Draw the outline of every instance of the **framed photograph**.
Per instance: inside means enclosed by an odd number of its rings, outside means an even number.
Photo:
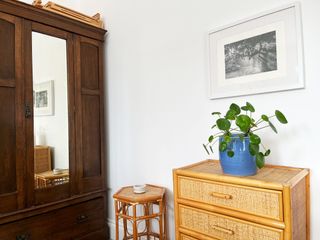
[[[298,3],[294,3],[281,8],[270,11],[209,32],[209,60],[210,80],[209,93],[211,99],[254,94],[295,89],[304,88],[304,79],[301,26],[300,7]]]
[[[52,115],[54,114],[54,90],[53,81],[49,81],[45,82],[34,84],[33,88],[33,92],[34,112],[35,116],[39,116]]]

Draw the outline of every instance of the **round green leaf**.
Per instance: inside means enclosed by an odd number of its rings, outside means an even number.
[[[210,137],[209,135],[208,142],[211,143],[212,142],[214,138],[212,134]]]
[[[267,122],[269,123],[269,125],[274,132],[277,133],[278,133],[276,128],[275,127],[272,123],[271,121]]]
[[[219,118],[216,122],[217,125],[220,130],[227,131],[229,130],[231,125],[230,121],[224,118]]]
[[[237,105],[238,104],[232,103],[229,108],[230,109],[234,110],[236,114],[236,115],[240,114],[241,111],[239,106]]]
[[[223,152],[226,151],[227,147],[227,143],[225,141],[221,141],[223,142],[220,142],[219,147],[219,151]]]
[[[234,156],[234,152],[232,150],[228,150],[230,151],[227,151],[227,155],[232,158]]]
[[[235,120],[236,112],[233,110],[231,109],[230,108],[226,114],[225,118],[229,120]]]
[[[255,112],[255,108],[248,102],[246,102],[246,106],[249,112],[250,111],[251,112]]]
[[[287,120],[283,113],[278,110],[276,110],[275,113],[276,117],[280,123],[285,124],[289,122]]]
[[[252,144],[259,145],[261,142],[261,140],[259,136],[255,134],[251,134],[250,137],[250,143]]]
[[[240,115],[236,117],[236,125],[239,127],[242,132],[246,132],[248,131],[250,127],[251,121],[250,117],[246,115]]]
[[[256,164],[259,169],[262,169],[260,168],[264,167],[265,162],[265,158],[263,153],[261,152],[259,152],[256,156]]]
[[[271,152],[271,150],[269,148],[264,154],[264,156],[269,156]]]
[[[240,108],[244,111],[248,111],[249,110],[247,106],[243,106]]]
[[[261,119],[267,122],[269,121],[269,117],[263,114],[261,117]]]
[[[249,151],[252,156],[254,156],[259,153],[259,145],[251,144],[249,144]]]

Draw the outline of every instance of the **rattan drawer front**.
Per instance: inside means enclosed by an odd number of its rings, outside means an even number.
[[[209,236],[214,238],[226,240],[283,240],[283,234],[282,230],[280,230],[264,226],[233,218],[218,214],[208,212],[181,205],[179,205],[180,227]]]
[[[214,205],[239,211],[282,221],[283,220],[282,199],[282,192],[280,191],[262,189],[221,183],[207,181],[185,177],[178,177],[178,197],[184,199],[196,201]]]

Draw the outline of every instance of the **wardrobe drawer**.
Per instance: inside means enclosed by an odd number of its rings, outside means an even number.
[[[40,240],[51,239],[60,240],[69,239],[80,236],[83,236],[90,233],[104,228],[104,207],[103,198],[98,198],[93,200],[81,203],[53,211],[11,223],[0,225],[0,240],[39,239]]]
[[[54,230],[53,229],[49,222],[44,218],[40,216],[41,217],[34,217],[26,219],[22,221],[19,221],[2,225],[0,225],[0,239],[3,240],[12,240],[35,239],[40,239],[42,240],[49,239],[49,234],[47,234]]]
[[[58,210],[54,215],[55,221],[54,225],[55,225],[56,232],[53,233],[51,239],[68,239],[81,236],[98,230],[104,228],[104,218],[105,220],[104,211],[104,207],[103,198],[99,198],[86,202],[82,203],[62,209]]]
[[[238,185],[214,182],[186,177],[179,176],[178,179],[178,198],[195,201],[218,206],[239,211],[282,221],[283,220],[282,197],[282,191],[269,190]]]
[[[183,205],[179,205],[179,226],[182,228],[203,234],[214,238],[226,240],[283,240],[283,231],[278,229],[273,228],[233,218],[222,215],[209,212],[189,207]]]

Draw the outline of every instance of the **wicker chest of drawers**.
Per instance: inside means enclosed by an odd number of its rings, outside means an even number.
[[[176,228],[176,239],[187,240],[290,240],[309,240],[309,169],[274,166],[267,166],[258,171],[258,175],[246,177],[237,177],[223,174],[218,160],[207,160],[192,165],[173,170],[174,181],[175,222]]]

